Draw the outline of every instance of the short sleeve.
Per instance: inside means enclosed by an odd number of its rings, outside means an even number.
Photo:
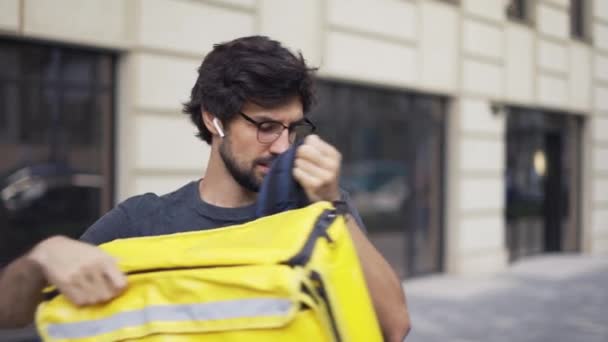
[[[142,225],[142,220],[146,221],[145,225],[155,220],[162,211],[162,201],[158,196],[152,193],[146,193],[146,194],[135,196],[128,199],[121,203],[102,217],[85,231],[79,240],[98,245],[117,239],[142,236],[142,232],[135,226]]]
[[[80,238],[81,241],[93,244],[98,245],[120,238],[126,237],[131,229],[130,224],[130,220],[123,206],[122,205],[118,205],[103,216],[87,229]]]
[[[345,202],[347,204],[349,211],[351,215],[355,220],[363,232],[367,234],[367,229],[357,209],[353,203],[347,191],[343,190],[341,190],[341,200]]]

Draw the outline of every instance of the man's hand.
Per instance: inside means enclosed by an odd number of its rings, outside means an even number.
[[[331,145],[327,143],[316,135],[311,135],[306,137],[303,144],[297,149],[293,174],[295,179],[300,183],[311,202],[324,201],[332,201],[340,199],[339,181],[341,161],[341,154]]]
[[[26,256],[40,267],[48,282],[53,285],[74,304],[81,306],[95,304],[107,301],[120,294],[127,284],[126,277],[118,268],[114,258],[95,246],[60,236],[47,239],[39,244]]]

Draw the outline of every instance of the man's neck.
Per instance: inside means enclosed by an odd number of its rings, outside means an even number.
[[[231,176],[221,158],[217,149],[212,149],[207,168],[203,179],[198,185],[199,195],[203,201],[216,206],[223,207],[232,208],[245,206],[253,204],[257,198],[257,193],[249,191],[238,184],[235,179]]]

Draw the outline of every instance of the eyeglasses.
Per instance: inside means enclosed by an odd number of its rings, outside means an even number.
[[[239,111],[239,113],[242,117],[257,127],[257,138],[260,143],[266,144],[270,144],[277,140],[281,135],[284,129],[288,129],[288,138],[290,143],[293,143],[297,140],[303,139],[306,136],[315,132],[316,128],[312,122],[306,118],[300,121],[293,123],[288,126],[286,126],[280,122],[272,120],[261,121],[261,122],[256,121],[247,115]]]

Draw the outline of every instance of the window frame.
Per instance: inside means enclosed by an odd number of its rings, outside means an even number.
[[[534,26],[535,22],[535,1],[519,0],[510,0],[505,3],[505,11],[506,17],[508,21],[528,26]],[[520,10],[517,12],[513,12],[517,10],[516,9]]]
[[[90,92],[92,104],[96,102],[95,97],[109,95],[107,111],[101,112],[98,123],[102,126],[99,145],[100,155],[100,163],[99,172],[103,180],[103,184],[100,189],[101,196],[100,201],[99,216],[111,209],[114,205],[116,174],[115,176],[116,156],[115,150],[117,97],[118,81],[119,53],[114,50],[103,48],[97,48],[60,42],[50,42],[45,40],[0,36],[1,43],[14,46],[21,59],[27,49],[40,49],[40,51],[52,51],[60,54],[65,59],[70,53],[75,55],[82,54],[90,54],[93,61],[103,57],[110,63],[108,72],[109,80],[102,81],[98,70],[91,70],[92,80],[81,84],[72,80],[62,78],[51,80],[33,78],[22,73],[18,73],[15,77],[0,77],[0,84],[13,84],[21,91],[26,88],[37,87],[43,90],[47,88],[57,91],[57,100],[63,102],[67,94],[75,89]],[[22,115],[26,109],[22,106],[21,99],[18,99],[19,107],[16,115]],[[10,132],[18,140],[20,132]]]
[[[568,9],[569,15],[569,37],[576,41],[587,43],[592,43],[592,31],[591,27],[592,21],[586,19],[592,18],[592,7],[589,1],[581,0],[570,0]],[[577,9],[575,13],[575,8]]]

